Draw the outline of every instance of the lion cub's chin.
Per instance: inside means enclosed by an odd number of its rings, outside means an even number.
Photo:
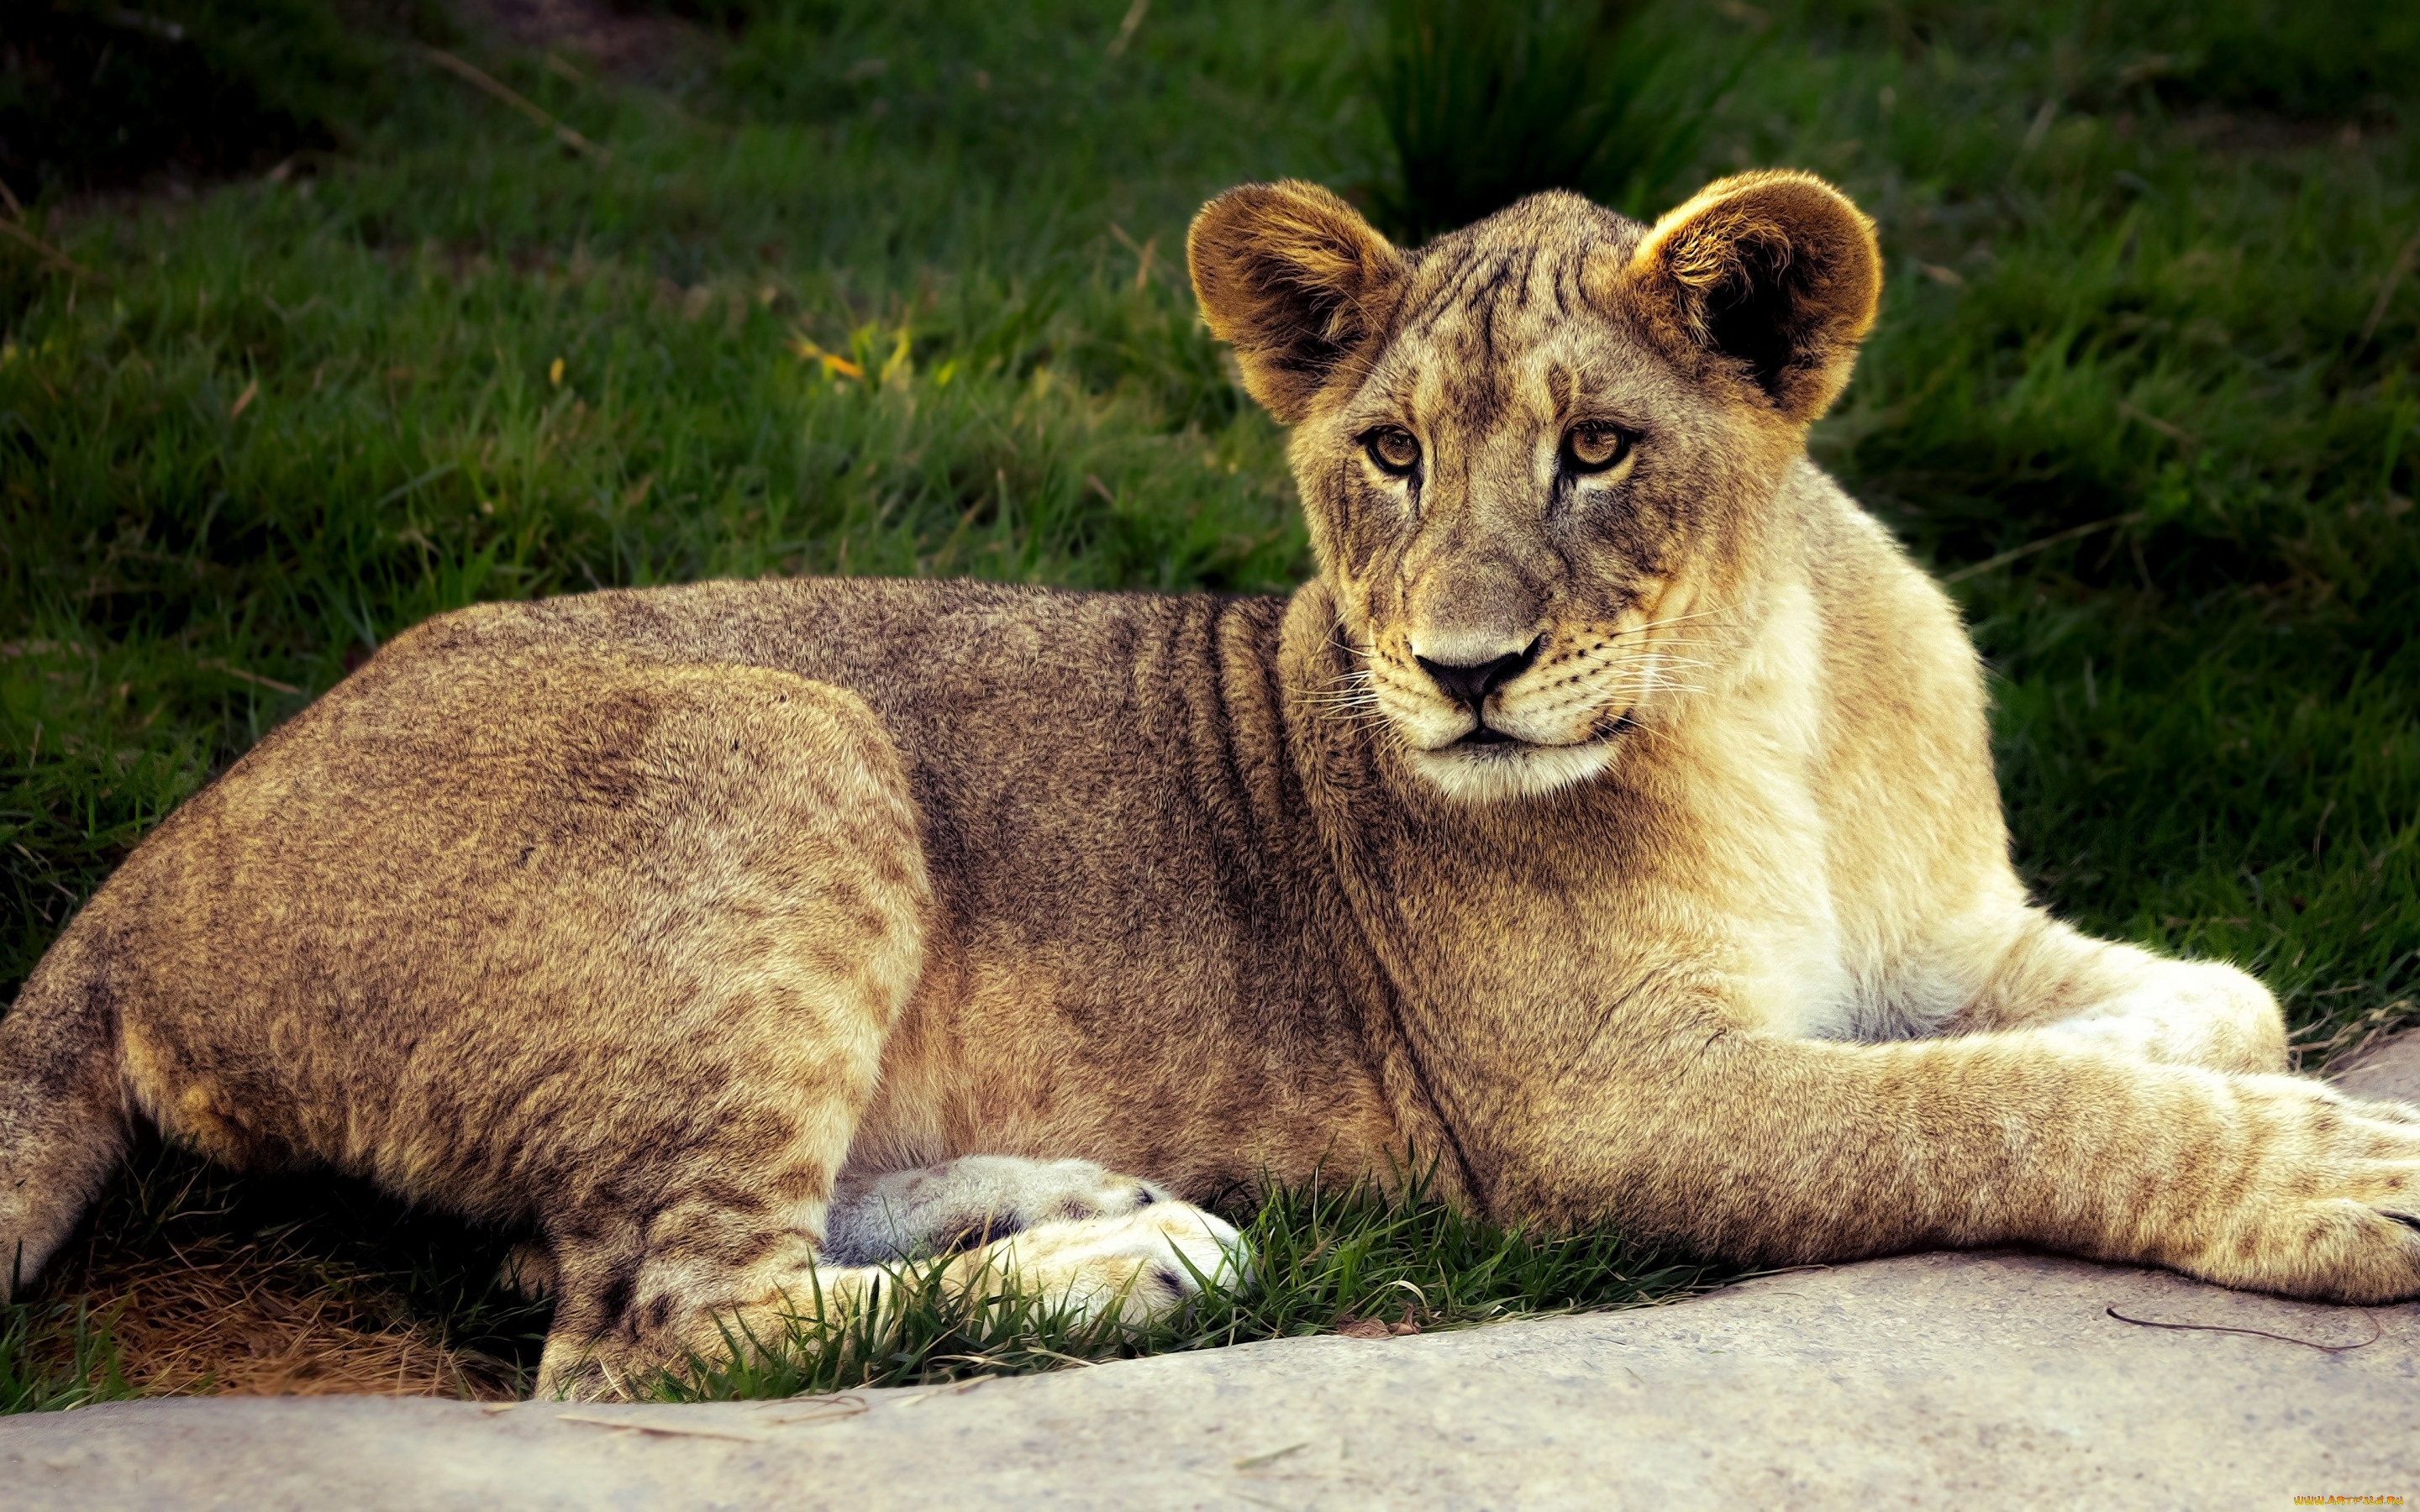
[[[1542,746],[1514,743],[1475,746],[1459,743],[1435,749],[1409,748],[1406,753],[1413,769],[1450,797],[1473,803],[1541,796],[1596,778],[1612,764],[1616,742],[1609,738],[1561,746]]]

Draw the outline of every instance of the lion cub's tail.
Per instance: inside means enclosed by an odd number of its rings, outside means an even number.
[[[33,972],[0,1025],[0,1301],[12,1300],[64,1241],[106,1180],[126,1147],[130,1124],[121,1065],[121,1040],[115,995],[87,960],[86,933],[71,926]]]

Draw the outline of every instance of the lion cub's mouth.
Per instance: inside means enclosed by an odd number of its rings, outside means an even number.
[[[1542,744],[1481,724],[1444,746],[1407,751],[1414,769],[1449,795],[1467,801],[1491,801],[1537,796],[1590,779],[1604,772],[1611,763],[1616,742],[1597,733],[1569,744]]]
[[[1627,710],[1601,721],[1579,739],[1559,743],[1544,743],[1515,735],[1481,720],[1462,736],[1432,750],[1439,756],[1450,752],[1487,750],[1491,755],[1512,757],[1532,752],[1576,751],[1609,744],[1637,727],[1637,721]]]
[[[1450,743],[1443,749],[1493,747],[1512,747],[1532,749],[1568,749],[1598,744],[1619,737],[1636,728],[1637,724],[1630,712],[1624,711],[1599,725],[1581,739],[1557,744],[1537,742],[1511,734],[1481,720],[1464,735]]]

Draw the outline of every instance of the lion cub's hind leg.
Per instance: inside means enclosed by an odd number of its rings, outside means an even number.
[[[781,673],[750,669],[581,666],[567,682],[595,697],[642,698],[648,717],[612,823],[578,815],[559,827],[588,847],[560,864],[568,881],[527,918],[550,976],[526,987],[520,1011],[566,1020],[566,1048],[536,1069],[553,1077],[511,1087],[524,1103],[550,1096],[563,1104],[523,1141],[529,1211],[544,1239],[514,1256],[508,1279],[558,1299],[537,1383],[541,1395],[622,1395],[730,1350],[733,1325],[770,1340],[823,1290],[843,1306],[871,1279],[816,1269],[830,1194],[876,1077],[884,1039],[921,973],[923,917],[930,904],[914,808],[898,753],[876,716],[853,694]],[[499,1004],[465,1030],[464,1062],[498,1051]]]
[[[1206,1285],[1237,1288],[1249,1279],[1249,1251],[1235,1228],[1216,1214],[1176,1200],[1164,1187],[1081,1160],[1042,1161],[1011,1156],[975,1155],[917,1169],[873,1176],[844,1175],[835,1192],[825,1254],[827,1261],[861,1266],[955,1255],[942,1274],[945,1284],[992,1286],[1064,1305],[1087,1321],[1115,1311],[1125,1321],[1141,1322],[1166,1315],[1201,1293]]]
[[[2238,1073],[2281,1072],[2287,1063],[2284,1018],[2273,995],[2252,976],[2224,962],[2174,960],[2122,943],[2095,939],[2032,908],[2019,916],[1984,987],[1942,1032],[2040,1030],[2063,1042],[2097,1047],[2130,1057]]]
[[[515,1249],[503,1279],[530,1296],[558,1290],[564,1299],[540,1372],[540,1393],[593,1396],[644,1391],[650,1372],[726,1357],[734,1348],[812,1348],[816,1331],[876,1322],[906,1288],[935,1281],[947,1292],[984,1298],[1032,1297],[1083,1325],[1111,1317],[1134,1326],[1168,1316],[1212,1286],[1239,1287],[1248,1276],[1249,1253],[1234,1227],[1144,1180],[1114,1174],[1091,1162],[978,1156],[875,1178],[843,1178],[824,1218],[830,1238],[819,1246],[804,1224],[782,1224],[746,1199],[675,1197],[671,1211],[681,1242],[669,1245],[627,1224]]]

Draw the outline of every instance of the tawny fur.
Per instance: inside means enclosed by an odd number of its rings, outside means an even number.
[[[1391,248],[1334,195],[1304,184],[1246,186],[1204,208],[1189,248],[1197,290],[1252,392],[1285,420],[1321,572],[1289,600],[1079,594],[954,582],[721,582],[460,610],[404,635],[162,825],[59,939],[0,1028],[0,1242],[22,1244],[29,1275],[75,1221],[138,1114],[230,1161],[324,1161],[422,1199],[537,1228],[563,1295],[546,1381],[597,1390],[711,1345],[718,1318],[783,1306],[811,1277],[846,1306],[872,1272],[817,1258],[835,1189],[975,1152],[1100,1161],[1198,1201],[1228,1186],[1434,1155],[1447,1196],[1502,1217],[1601,1218],[1752,1261],[1831,1260],[1921,1245],[2031,1242],[2294,1295],[2371,1303],[2420,1293],[2420,1114],[2286,1076],[2276,1004],[2241,971],[2086,939],[2031,906],[2009,862],[1975,656],[1946,597],[1805,455],[1806,429],[1844,385],[1880,289],[1870,224],[1819,179],[1777,173],[1723,181],[1649,228],[1562,193],[1537,196],[1417,253]],[[1233,1240],[1175,1201],[1025,1227],[1032,1283],[1113,1294]],[[1618,462],[1578,468],[1575,435],[1621,436]],[[1444,678],[1510,668],[1473,702]]]

